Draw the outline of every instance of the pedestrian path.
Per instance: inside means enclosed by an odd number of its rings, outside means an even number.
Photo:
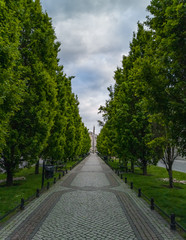
[[[163,220],[161,216],[154,211],[150,210],[149,206],[130,189],[128,187],[96,154],[91,154],[70,172],[60,181],[58,182],[48,191],[28,205],[25,210],[17,215],[7,224],[0,230],[0,240],[27,240],[31,239],[36,240],[79,240],[84,239],[97,240],[101,239],[112,240],[179,240],[183,239],[174,231],[171,231],[169,225]]]

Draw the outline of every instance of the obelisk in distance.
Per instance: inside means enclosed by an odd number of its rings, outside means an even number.
[[[92,138],[93,144],[93,153],[95,153],[95,126],[93,126],[93,134]]]

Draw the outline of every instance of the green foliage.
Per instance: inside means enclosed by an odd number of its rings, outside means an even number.
[[[15,112],[19,110],[20,104],[23,100],[25,83],[23,79],[20,78],[21,73],[22,69],[22,66],[20,62],[20,54],[18,50],[20,33],[20,23],[15,10],[17,5],[13,2],[9,3],[3,0],[1,0],[0,3],[0,154],[2,149],[6,144],[5,138],[9,135],[9,131],[8,127],[10,118],[15,114]]]
[[[36,175],[34,173],[34,167],[30,167],[32,168],[26,168],[22,169],[17,173],[15,175],[16,178],[24,177],[24,180],[15,180],[13,185],[8,187],[9,186],[6,186],[4,182],[0,184],[0,203],[1,201],[0,208],[0,217],[1,217],[9,211],[16,207],[16,206],[20,204],[21,198],[23,198],[26,200],[30,197],[36,194],[36,189],[40,189],[41,185],[42,175],[42,168],[40,168],[40,174]],[[66,166],[68,170],[78,162],[76,161],[69,161]],[[45,180],[44,184],[45,188],[47,186],[47,182],[50,182],[50,186],[52,185],[53,181],[53,179],[48,179],[47,181]],[[5,179],[6,179],[6,174],[0,174],[0,180]],[[54,176],[57,180],[60,173],[56,172],[55,171]]]
[[[48,139],[55,115],[55,110],[57,101],[56,97],[57,93],[56,90],[55,73],[58,67],[56,58],[58,50],[55,45],[55,35],[50,20],[46,14],[43,14],[40,6],[38,2],[32,2],[23,1],[23,5],[19,5],[19,1],[16,9],[17,17],[20,19],[21,25],[19,44],[20,61],[23,67],[20,78],[23,78],[26,84],[24,100],[20,106],[20,108],[10,119],[8,129],[10,133],[6,138],[6,145],[3,149],[3,166],[7,172],[7,184],[12,184],[12,176],[19,164],[21,159],[26,160],[30,163],[34,162],[46,145],[47,139]],[[20,6],[23,11],[19,11]],[[53,64],[50,63],[52,59]]]
[[[115,156],[119,156],[122,161],[135,163],[143,168],[145,175],[148,164],[155,164],[160,158],[163,159],[169,174],[170,186],[173,187],[172,176],[172,165],[177,154],[176,148],[182,155],[186,155],[185,149],[186,133],[185,123],[186,115],[186,101],[185,56],[186,45],[185,42],[185,4],[183,1],[173,0],[168,1],[152,0],[148,8],[151,15],[144,24],[138,23],[138,32],[133,34],[133,38],[130,47],[129,55],[123,57],[122,68],[118,68],[115,72],[114,78],[115,82],[114,91],[110,92],[110,100],[106,100],[106,107],[100,107],[105,123],[98,139],[98,148],[101,153],[109,154],[110,149],[117,149]]]
[[[173,0],[167,1],[160,1],[154,0],[148,8],[153,17],[148,19],[147,23],[149,27],[151,27],[153,31],[153,38],[156,45],[153,58],[150,59],[153,72],[153,85],[152,81],[148,82],[148,87],[150,86],[149,96],[152,100],[154,111],[162,114],[165,124],[170,126],[168,132],[175,141],[174,145],[179,148],[182,154],[186,154],[184,151],[186,146],[185,144],[186,138],[185,118],[186,116],[186,104],[185,100],[186,92],[186,70],[185,55],[186,47],[185,38],[186,34],[185,23],[186,18],[185,15],[185,5],[184,1]],[[158,94],[154,94],[158,87]]]
[[[52,161],[61,161],[78,156],[89,151],[90,143],[90,139],[79,114],[78,101],[72,92],[71,85],[71,77],[68,78],[63,72],[63,67],[58,66],[59,60],[57,57],[59,51],[60,43],[56,41],[56,38],[52,23],[47,13],[43,13],[41,8],[40,1],[29,0],[7,1],[1,0],[0,19],[0,79],[1,81],[0,90],[0,166],[7,172],[7,184],[12,186],[13,180],[13,176],[18,169],[21,162],[26,161],[28,166],[37,162],[39,157],[43,157]],[[86,147],[81,146],[86,139],[87,141]]]
[[[65,130],[66,130],[67,122],[67,118],[65,117],[66,107],[66,94],[65,96],[66,91],[65,84],[65,80],[66,76],[64,75],[62,67],[58,70],[56,82],[57,80],[57,101],[56,114],[54,119],[54,123],[51,130],[49,138],[47,142],[47,145],[42,154],[42,156],[46,159],[50,159],[53,161],[59,161],[63,159],[64,155],[64,147],[66,139]]]
[[[133,40],[130,46],[131,50],[128,57],[124,55],[122,63],[122,68],[116,70],[114,78],[116,82],[114,90],[110,95],[111,99],[106,103],[106,107],[101,107],[100,110],[104,111],[104,117],[107,121],[101,132],[104,142],[98,141],[98,148],[102,154],[103,153],[99,146],[101,143],[104,147],[104,155],[111,148],[113,147],[122,161],[126,164],[130,160],[134,166],[135,161],[139,165],[140,165],[146,175],[147,165],[157,161],[153,150],[148,143],[152,140],[153,136],[151,124],[149,120],[149,115],[145,107],[145,103],[143,97],[143,88],[142,88],[136,73],[136,67],[135,65],[139,58],[143,58],[145,49],[145,45],[150,37],[150,33],[145,31],[142,25],[138,23],[138,31],[137,35],[134,34]],[[110,142],[111,147],[108,148],[108,144],[106,144],[111,135],[114,136]],[[107,126],[109,122],[110,127],[108,131],[104,131]]]

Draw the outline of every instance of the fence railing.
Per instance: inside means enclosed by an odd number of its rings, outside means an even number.
[[[181,225],[177,222],[176,223],[175,217],[176,217],[174,213],[173,213],[170,215],[169,215],[156,204],[155,203],[154,198],[150,198],[143,193],[141,189],[142,188],[136,188],[133,183],[134,182],[128,182],[127,177],[125,177],[124,180],[125,183],[130,185],[130,188],[136,191],[138,196],[138,197],[142,197],[147,200],[150,204],[151,211],[152,210],[156,209],[160,212],[161,212],[164,217],[169,220],[170,225],[170,229],[172,230],[176,230],[178,226],[178,228],[185,233],[186,233],[186,229]],[[123,171],[119,171],[119,169],[115,169],[110,166],[109,163],[108,158],[107,156],[103,156],[100,154],[98,154],[107,165],[122,179],[123,179]]]
[[[35,199],[39,197],[40,197],[40,195],[47,191],[49,188],[57,182],[57,180],[60,180],[62,176],[65,176],[68,172],[68,170],[66,169],[62,171],[62,175],[61,176],[61,172],[58,176],[58,178],[54,177],[52,182],[47,181],[47,185],[40,189],[36,189],[36,190],[35,194],[34,194],[28,198],[27,199],[21,198],[20,203],[15,207],[7,212],[7,213],[0,217],[0,222],[12,214],[17,212],[20,211],[24,210],[26,205]],[[70,171],[77,165],[82,161],[88,156],[88,154],[84,154],[80,160],[76,162],[70,167]]]

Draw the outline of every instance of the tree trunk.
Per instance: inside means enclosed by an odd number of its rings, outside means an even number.
[[[13,184],[13,171],[11,170],[12,169],[7,167],[6,172],[7,173],[6,184],[8,186],[12,186]]]
[[[169,178],[169,187],[172,188],[173,188],[173,179],[172,166],[174,161],[173,157],[174,159],[174,148],[170,146],[170,143],[167,147],[165,154],[165,158],[166,168],[168,172]]]
[[[147,163],[145,161],[143,164],[143,175],[147,175]]]
[[[172,170],[172,166],[169,166],[168,175],[169,173],[169,187],[172,188],[173,188],[173,177]]]
[[[126,171],[127,173],[128,171],[128,161],[124,156],[123,160]]]
[[[35,165],[35,174],[39,174],[39,159]]]
[[[131,172],[134,173],[134,162],[135,161],[131,160]]]

